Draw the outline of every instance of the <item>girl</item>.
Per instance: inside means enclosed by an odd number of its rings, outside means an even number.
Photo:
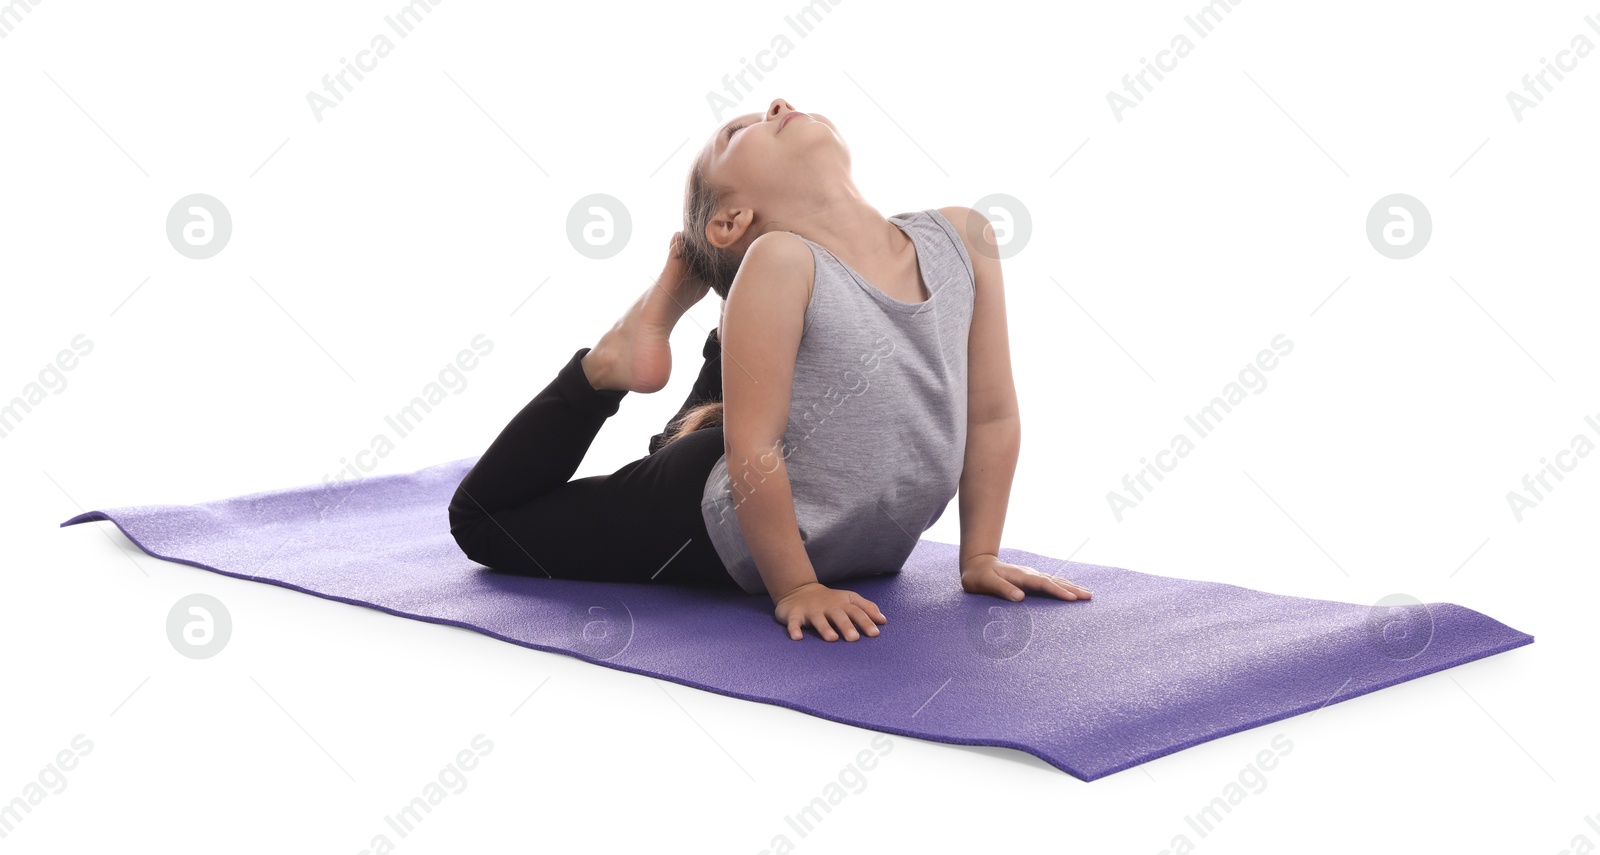
[[[458,486],[448,509],[452,534],[468,558],[497,570],[561,578],[716,586],[770,594],[776,620],[798,641],[807,623],[828,641],[877,635],[886,618],[874,602],[825,582],[897,571],[960,489],[960,584],[964,591],[1020,600],[1028,589],[1071,600],[1092,596],[1079,585],[998,559],[999,541],[1020,441],[1020,421],[1011,374],[1000,269],[988,220],[970,208],[952,207],[882,217],[853,185],[848,149],[834,124],[823,115],[800,113],[780,97],[765,112],[742,116],[722,126],[699,152],[687,180],[683,232],[673,234],[667,262],[656,281],[592,348],[578,349],[546,387],[512,419]],[[628,392],[658,392],[671,375],[669,336],[679,318],[710,289],[724,300],[720,325],[707,336],[700,375],[679,413],[650,442],[650,453],[607,475],[570,480],[600,428]]]

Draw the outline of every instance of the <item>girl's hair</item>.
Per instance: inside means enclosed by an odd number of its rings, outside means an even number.
[[[707,283],[721,299],[726,300],[743,257],[743,252],[732,248],[718,248],[707,239],[706,230],[715,211],[725,201],[728,189],[711,183],[705,169],[712,146],[707,145],[696,158],[690,169],[685,188],[682,251],[688,275]],[[687,411],[669,426],[667,437],[662,447],[697,429],[723,425],[723,403],[719,400],[700,404]]]
[[[673,422],[668,429],[667,437],[663,443],[662,448],[693,431],[705,428],[717,427],[723,425],[723,402],[719,400],[702,403],[684,412],[682,416]]]
[[[689,275],[709,284],[719,297],[726,300],[743,257],[743,252],[733,248],[718,248],[707,239],[706,231],[716,210],[727,198],[728,188],[714,185],[705,172],[711,148],[708,144],[692,163],[685,188],[683,224],[683,256]]]

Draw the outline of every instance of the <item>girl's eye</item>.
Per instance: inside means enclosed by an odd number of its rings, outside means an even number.
[[[741,129],[746,125],[740,123],[729,127],[726,133],[726,137],[730,139],[736,130]]]

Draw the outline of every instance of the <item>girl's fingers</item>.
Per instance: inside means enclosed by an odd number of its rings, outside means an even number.
[[[869,636],[877,636],[879,633],[874,618],[864,609],[858,606],[853,605],[849,607],[852,609],[851,616],[857,625],[863,633]]]
[[[1077,594],[1072,588],[1062,584],[1061,580],[1051,576],[1039,575],[1019,583],[1032,590],[1053,595],[1064,600],[1075,600],[1079,598]]]
[[[1023,590],[1001,573],[997,571],[986,575],[974,585],[973,592],[995,596],[999,598],[1014,601],[1020,600],[1023,595]]]
[[[851,618],[843,607],[835,607],[827,612],[828,617],[843,636],[848,640],[853,641],[858,638],[857,630]]]
[[[812,613],[810,619],[812,624],[826,641],[834,641],[839,637],[830,623],[825,613],[820,611]]]
[[[831,642],[844,638],[851,641],[859,640],[862,634],[875,637],[880,634],[877,625],[888,621],[871,601],[860,600],[860,604],[851,602],[835,607],[803,614],[798,611],[791,612],[786,621],[789,634],[792,640],[802,640],[805,626],[809,624],[823,639]]]
[[[1027,579],[1019,580],[1018,584],[1028,589],[1053,595],[1063,599],[1074,600],[1078,598],[1077,594],[1055,577],[1042,574],[1030,575]]]
[[[1021,572],[997,573],[999,592],[1000,596],[1015,601],[1021,598],[1016,595],[1024,589],[1046,593],[1061,599],[1070,601],[1091,598],[1091,592],[1081,586],[1059,577],[1034,571],[1030,568],[1019,568]]]
[[[1020,601],[1025,595],[1023,588],[997,576],[994,583],[989,586],[989,593],[1001,598],[1013,601]]]
[[[881,609],[874,603],[858,596],[857,599],[859,608],[874,621],[878,623],[887,623],[887,617],[882,614]]]
[[[1026,571],[1030,568],[1019,568],[1007,573],[997,568],[990,576],[991,581],[988,587],[993,595],[1012,601],[1019,601],[1025,597],[1024,587],[1036,587],[1030,584],[1030,580],[1041,578]]]
[[[1040,579],[1039,589],[1046,591],[1066,600],[1089,599],[1091,595],[1089,591],[1066,580],[1051,576],[1045,576]]]
[[[1088,599],[1092,596],[1092,592],[1087,589],[1068,580],[1062,579],[1059,577],[1051,577],[1060,585],[1073,592],[1080,598]]]

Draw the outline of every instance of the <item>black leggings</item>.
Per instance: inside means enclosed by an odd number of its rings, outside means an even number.
[[[617,412],[626,390],[594,390],[580,363],[591,348],[578,349],[549,384],[515,415],[460,483],[449,505],[450,531],[467,557],[494,570],[516,574],[567,579],[737,588],[708,537],[701,509],[702,491],[710,471],[725,450],[721,426],[698,429],[663,447],[665,431],[650,438],[650,453],[609,474],[570,480],[606,419]],[[678,416],[697,404],[721,398],[720,342],[713,328],[702,350],[705,363]]]

